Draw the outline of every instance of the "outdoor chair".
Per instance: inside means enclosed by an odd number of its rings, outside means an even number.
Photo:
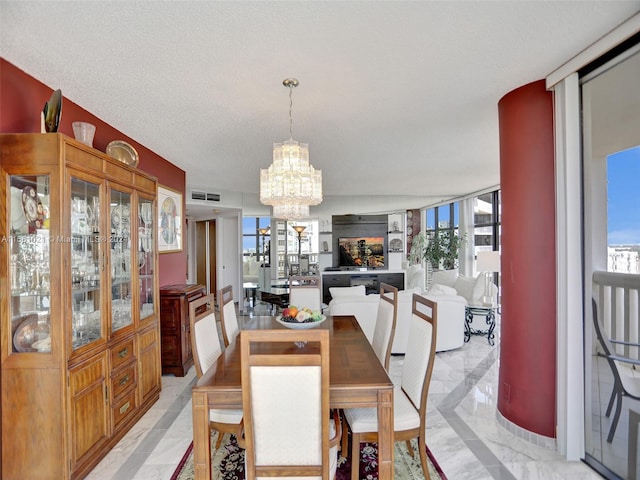
[[[598,318],[598,311],[596,301],[592,298],[593,319],[596,335],[603,352],[598,355],[606,358],[611,369],[614,379],[614,383],[611,395],[606,412],[606,418],[610,415],[615,400],[616,408],[606,442],[611,443],[614,437],[615,433],[622,409],[622,401],[625,396],[636,400],[640,400],[640,372],[637,368],[640,364],[640,360],[617,354],[614,345],[623,345],[633,347],[640,347],[640,344],[623,341],[613,340],[608,338]]]

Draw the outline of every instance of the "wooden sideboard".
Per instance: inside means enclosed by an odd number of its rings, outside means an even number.
[[[193,364],[193,359],[191,346],[189,312],[189,303],[205,295],[205,286],[194,284],[175,284],[160,287],[160,313],[162,374],[172,373],[176,376],[183,377]]]

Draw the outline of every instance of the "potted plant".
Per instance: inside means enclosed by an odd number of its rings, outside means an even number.
[[[415,265],[421,263],[424,256],[425,250],[427,243],[426,237],[422,231],[412,237],[412,244],[408,258],[409,265]]]
[[[460,250],[466,242],[466,234],[462,236],[455,235],[451,230],[438,230],[437,235],[432,231],[428,236],[428,242],[424,252],[424,259],[431,265],[433,269],[444,269],[448,270],[456,268]]]

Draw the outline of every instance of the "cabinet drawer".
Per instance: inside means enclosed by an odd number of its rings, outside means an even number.
[[[112,409],[113,423],[115,429],[118,425],[129,416],[133,414],[137,408],[136,395],[136,390],[131,391],[131,392],[116,403],[114,405]]]
[[[111,361],[112,369],[116,369],[120,365],[127,363],[133,360],[134,356],[134,338],[129,339],[129,340],[122,342],[111,349]]]
[[[137,369],[136,366],[136,362],[129,364],[124,370],[122,370],[116,375],[111,378],[111,390],[113,393],[113,397],[114,399],[121,395],[125,391],[133,386],[137,383],[136,373]]]
[[[350,286],[350,275],[324,275],[322,280],[324,284],[328,287],[341,287],[346,286],[346,287]]]

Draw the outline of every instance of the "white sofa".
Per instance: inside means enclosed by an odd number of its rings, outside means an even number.
[[[330,288],[332,299],[329,305],[329,315],[354,315],[358,321],[366,336],[371,341],[375,325],[379,300],[379,294],[365,295],[364,285],[357,287],[334,287]],[[461,347],[464,342],[464,330],[465,300],[457,295],[424,294],[425,297],[437,303],[438,315],[438,327],[436,347],[436,351],[445,351]],[[423,294],[420,288],[401,290],[398,297],[398,311],[395,335],[391,353],[404,355],[408,341],[412,297],[414,293]]]

